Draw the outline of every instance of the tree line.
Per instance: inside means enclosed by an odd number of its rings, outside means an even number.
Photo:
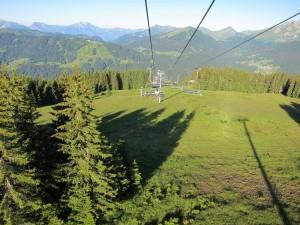
[[[135,89],[140,88],[146,85],[149,80],[149,73],[145,71],[141,70],[119,71],[121,72],[107,70],[105,71],[101,71],[85,73],[80,72],[85,78],[89,84],[95,95],[104,92],[108,92],[112,90],[122,90]],[[67,71],[63,75],[58,77],[54,79],[45,79],[41,77],[33,78],[27,78],[29,83],[28,89],[29,93],[32,97],[37,106],[43,106],[56,104],[62,101],[63,97],[63,90],[64,82],[63,77],[68,76]]]
[[[137,89],[145,86],[149,80],[149,74],[147,71],[139,70],[124,71],[120,72],[114,71],[107,70],[109,71],[100,71],[88,74],[88,79],[90,79],[94,88],[95,92],[95,93],[99,93],[103,91],[110,90],[120,90]]]
[[[43,125],[36,124],[36,120],[39,116],[32,91],[32,80],[15,74],[8,74],[4,67],[0,74],[0,224],[12,225],[17,224],[86,224],[91,225],[96,224],[111,223],[120,210],[119,202],[139,191],[141,187],[141,177],[137,163],[129,160],[124,140],[120,140],[116,143],[110,143],[106,137],[100,132],[97,126],[98,121],[92,114],[93,109],[92,104],[94,94],[85,75],[76,70],[69,75],[62,75],[57,83],[62,101],[52,106],[54,119],[49,124]]]
[[[300,78],[295,76],[289,76],[283,73],[277,72],[270,74],[255,74],[237,69],[229,68],[204,68],[196,70],[192,74],[192,75],[185,79],[184,82],[189,83],[195,88],[206,90],[214,90],[237,91],[255,93],[280,93],[287,96],[296,98],[300,98]]]

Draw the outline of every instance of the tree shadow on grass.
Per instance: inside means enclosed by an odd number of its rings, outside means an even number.
[[[293,102],[292,101],[291,105],[280,105],[281,108],[286,111],[287,114],[296,122],[300,125],[300,104]]]
[[[276,206],[278,213],[282,221],[282,224],[287,225],[291,225],[292,223],[289,218],[287,213],[284,208],[283,205],[280,200],[276,193],[275,189],[273,187],[271,182],[263,165],[261,160],[260,159],[258,154],[251,137],[250,133],[248,129],[247,124],[248,119],[238,119],[238,121],[242,123],[251,148],[258,165],[259,168],[265,183],[268,189],[272,199],[273,204]]]
[[[143,108],[132,112],[125,114],[118,112],[103,117],[100,125],[99,126],[100,131],[112,141],[114,142],[121,137],[125,140],[127,146],[129,157],[136,160],[141,171],[144,184],[152,176],[155,170],[159,168],[168,157],[174,150],[178,144],[178,142],[190,123],[194,116],[194,112],[185,115],[185,111],[179,111],[158,122],[156,120],[166,109],[160,109],[153,112],[148,112]]]

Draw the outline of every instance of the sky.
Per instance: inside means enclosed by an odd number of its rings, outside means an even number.
[[[49,24],[63,25],[67,25],[79,22],[89,22],[100,27],[144,28],[147,26],[145,10],[144,0],[0,0],[0,19],[22,23],[28,25],[34,22],[41,22]],[[231,26],[238,31],[260,29],[268,27],[294,14],[300,12],[300,0],[216,0],[211,10],[201,26],[214,30],[216,30]],[[191,26],[196,27],[212,0],[148,0],[149,13],[151,25],[169,25],[177,27],[182,27]],[[295,19],[300,21],[300,15]]]

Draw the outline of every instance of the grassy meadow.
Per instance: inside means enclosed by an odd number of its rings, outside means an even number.
[[[251,94],[235,92],[215,91],[204,91],[203,96],[187,95],[176,89],[166,88],[164,101],[159,104],[150,97],[139,97],[139,90],[121,91],[114,91],[110,96],[100,95],[94,99],[95,114],[100,121],[99,126],[100,131],[112,141],[124,138],[130,158],[138,163],[143,177],[143,190],[135,196],[122,202],[123,212],[116,221],[117,224],[140,224],[136,221],[143,221],[143,224],[242,224],[300,224],[300,99],[296,99],[273,94]],[[49,122],[51,118],[51,107],[44,107],[39,109],[42,115],[39,119],[40,124]]]

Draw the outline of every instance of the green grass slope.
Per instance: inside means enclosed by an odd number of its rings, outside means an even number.
[[[133,218],[152,224],[173,224],[166,222],[171,220],[186,224],[273,224],[300,224],[300,100],[271,94],[249,94],[233,92],[212,92],[206,91],[202,97],[187,95],[173,89],[165,89],[166,96],[164,101],[160,104],[156,103],[151,97],[139,97],[139,90],[114,92],[111,96],[100,96],[94,100],[96,117],[103,119],[98,128],[113,141],[122,136],[126,141],[131,159],[135,159],[140,167],[144,181],[143,191],[124,203],[124,213],[121,217],[119,224],[137,224]],[[51,118],[49,113],[50,107],[40,109],[42,116],[38,121],[45,124]]]

